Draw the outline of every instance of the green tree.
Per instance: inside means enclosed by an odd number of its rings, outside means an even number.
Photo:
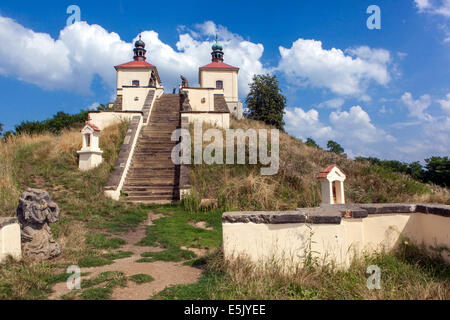
[[[415,179],[419,180],[423,180],[424,176],[424,171],[423,167],[418,160],[417,162],[413,162],[408,165],[407,173],[413,177]]]
[[[98,108],[97,106],[97,111],[104,111],[111,110],[109,109],[107,103],[106,105],[104,104],[99,104]]]
[[[321,148],[320,147],[311,137],[310,137],[306,140],[305,144],[311,147]]]
[[[424,179],[429,182],[431,182],[446,187],[450,187],[450,161],[449,157],[439,157],[435,156],[437,157],[432,157],[428,159],[425,159],[426,164],[425,166],[426,170]]]
[[[338,143],[334,141],[330,140],[327,143],[327,145],[328,151],[333,152],[340,155],[344,153],[344,148]]]
[[[256,75],[253,77],[253,81],[250,85],[250,91],[245,102],[248,110],[247,117],[251,119],[263,121],[268,125],[272,125],[281,130],[284,130],[284,111],[286,104],[286,97],[282,95],[277,78],[268,74],[264,75]]]
[[[81,111],[80,113],[71,115],[63,112],[59,112],[50,119],[42,121],[25,121],[15,127],[15,134],[37,134],[45,132],[50,132],[55,134],[59,134],[63,129],[67,129],[75,127],[81,127],[88,118],[88,111]]]
[[[0,123],[0,136],[2,134],[3,130],[3,125],[4,124]]]

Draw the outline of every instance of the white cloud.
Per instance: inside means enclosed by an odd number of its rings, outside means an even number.
[[[100,104],[99,102],[95,102],[86,107],[87,110],[97,110],[97,109]]]
[[[446,95],[446,98],[438,100],[439,104],[441,105],[441,109],[447,114],[450,114],[450,93]]]
[[[419,10],[423,10],[427,9],[431,7],[431,4],[429,0],[414,0],[416,5]]]
[[[342,98],[334,98],[323,102],[318,105],[319,108],[325,108],[340,109],[345,102],[346,101]]]
[[[259,43],[254,43],[243,39],[240,35],[232,33],[226,28],[211,21],[207,21],[204,23],[195,25],[196,31],[191,31],[180,35],[180,38],[176,45],[178,50],[184,54],[180,60],[180,64],[183,65],[185,57],[193,61],[190,67],[191,73],[190,78],[197,81],[198,73],[198,67],[208,64],[211,60],[211,46],[213,42],[201,40],[205,38],[214,38],[216,33],[219,35],[219,42],[224,46],[224,62],[240,68],[239,75],[239,93],[243,98],[248,92],[248,85],[252,80],[254,74],[269,73],[271,70],[263,66],[260,60],[264,50],[264,46]],[[177,72],[176,67],[173,72]],[[156,59],[156,63],[160,59]]]
[[[364,93],[370,82],[375,82],[381,85],[386,85],[390,80],[390,76],[388,72],[387,67],[390,61],[390,54],[387,50],[381,49],[372,49],[368,47],[364,47],[354,48],[346,50],[347,56],[342,50],[334,48],[327,50],[322,47],[322,41],[308,40],[301,38],[294,42],[291,48],[279,47],[281,58],[278,69],[286,75],[292,83],[299,85],[308,85],[319,88],[326,88],[337,94],[344,95],[364,96]]]
[[[352,106],[349,111],[344,111],[340,112],[338,111],[330,113],[330,121],[338,137],[341,137],[342,141],[350,145],[355,143],[355,141],[366,143],[373,143],[385,140],[386,141],[394,141],[395,139],[391,136],[387,134],[381,129],[375,127],[372,123],[370,117],[367,112],[363,110],[360,106]]]
[[[411,117],[415,117],[421,120],[432,120],[432,116],[424,112],[431,104],[431,99],[430,95],[426,94],[421,96],[418,100],[414,100],[410,92],[405,92],[402,96],[401,98],[402,102],[406,105],[409,111],[409,116]]]
[[[309,137],[316,139],[327,139],[333,136],[332,129],[331,127],[322,124],[319,119],[319,114],[317,110],[313,109],[306,112],[301,108],[294,108],[293,110],[287,109],[285,114],[286,130],[295,136],[304,140]]]
[[[46,33],[38,33],[24,27],[10,18],[0,16],[0,74],[28,82],[49,90],[60,89],[86,94],[90,92],[91,83],[96,73],[113,90],[115,86],[115,70],[112,66],[132,60],[133,44],[137,37],[131,43],[121,40],[118,34],[107,31],[99,25],[90,25],[85,22],[78,22],[63,29],[56,40]],[[263,45],[244,40],[241,36],[232,33],[222,26],[216,26],[211,20],[196,26],[198,32],[187,31],[179,35],[176,50],[162,41],[156,31],[144,31],[141,36],[146,43],[148,61],[157,67],[164,85],[169,89],[180,82],[180,74],[185,75],[193,85],[198,82],[198,68],[211,62],[210,54],[212,42],[209,36],[217,30],[221,38],[225,53],[225,62],[240,68],[239,77],[240,95],[245,96],[248,91],[248,85],[254,74],[270,72],[259,61],[264,50]],[[180,27],[181,31],[188,28]]]
[[[379,110],[380,113],[385,114],[387,113],[392,114],[394,113],[392,109],[390,108],[386,108],[386,107],[384,104]]]
[[[287,109],[285,117],[286,127],[286,131],[291,134],[304,140],[310,136],[324,146],[328,140],[334,140],[342,144],[345,150],[351,150],[351,156],[360,155],[373,155],[378,156],[378,153],[370,148],[378,143],[395,142],[394,138],[382,130],[374,126],[368,114],[359,106],[352,106],[349,111],[339,111],[331,112],[329,116],[330,125],[326,125],[319,120],[319,114],[317,110],[313,109],[305,111],[301,108]]]
[[[414,0],[417,8],[419,9],[419,12],[432,14],[441,15],[445,17],[450,18],[450,0]]]

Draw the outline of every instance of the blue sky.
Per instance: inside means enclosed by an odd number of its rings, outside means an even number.
[[[312,137],[323,147],[329,139],[339,141],[351,157],[360,155],[408,161],[422,160],[433,155],[447,156],[450,151],[450,0],[426,0],[370,1],[358,0],[324,1],[281,1],[277,3],[260,1],[205,1],[135,2],[117,1],[27,1],[23,2],[3,1],[0,5],[0,121],[8,131],[23,120],[44,120],[60,110],[71,113],[114,100],[115,65],[132,59],[132,43],[140,32],[147,45],[148,61],[157,66],[164,85],[168,91],[178,84],[180,74],[185,75],[192,84],[197,82],[198,67],[210,62],[210,48],[216,32],[224,46],[225,62],[240,68],[239,84],[240,98],[244,100],[252,74],[267,73],[275,74],[287,99],[286,130],[293,135],[302,138]],[[365,24],[369,16],[365,11],[369,5],[378,5],[381,11],[381,30],[369,30]],[[77,4],[81,10],[81,22],[66,27],[67,6]]]

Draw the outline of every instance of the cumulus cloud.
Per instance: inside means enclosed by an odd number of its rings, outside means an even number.
[[[299,85],[308,85],[318,88],[326,88],[339,95],[365,96],[364,93],[370,82],[374,82],[380,85],[386,85],[390,80],[390,76],[387,68],[391,59],[390,54],[387,50],[381,49],[373,49],[365,46],[356,48],[347,49],[344,53],[341,49],[333,48],[329,50],[322,48],[322,41],[312,40],[308,40],[300,38],[294,42],[291,48],[279,47],[281,58],[277,69],[284,73],[292,83]]]
[[[372,143],[382,141],[394,141],[395,139],[391,136],[385,133],[384,130],[377,128],[372,124],[369,114],[359,106],[352,106],[349,111],[338,111],[330,113],[330,122],[332,123],[335,130],[341,138],[349,144],[356,140],[365,143]]]
[[[318,105],[319,108],[324,108],[339,109],[342,107],[345,102],[346,101],[342,98],[334,98],[323,102]]]
[[[445,113],[450,115],[450,93],[446,95],[446,98],[438,100],[439,104],[441,105],[441,108]]]
[[[317,110],[313,109],[306,112],[301,108],[295,108],[291,110],[287,108],[285,116],[286,127],[286,131],[304,140],[309,137],[313,137],[315,139],[327,139],[333,135],[333,131],[330,126],[326,126],[320,122],[319,118],[319,114]]]
[[[109,32],[98,25],[91,25],[82,21],[66,27],[60,31],[58,39],[53,39],[49,34],[35,32],[6,17],[0,16],[0,74],[13,77],[36,85],[48,90],[59,89],[74,91],[84,94],[89,93],[92,81],[95,75],[99,75],[106,85],[113,90],[115,86],[115,70],[112,66],[132,60],[133,44],[137,37],[131,42],[123,41],[117,33]],[[248,91],[248,85],[254,74],[268,72],[259,61],[264,51],[263,45],[244,40],[242,37],[229,31],[225,27],[215,25],[211,20],[195,26],[197,33],[182,27],[175,49],[161,40],[157,32],[151,30],[142,32],[142,37],[146,44],[148,61],[157,67],[165,87],[178,85],[180,73],[185,75],[193,85],[197,82],[198,68],[210,62],[211,58],[210,53],[213,40],[210,35],[217,31],[223,40],[225,55],[225,62],[240,67],[239,80],[240,95],[245,96]]]
[[[319,112],[314,109],[306,111],[301,108],[288,109],[285,114],[286,130],[289,133],[304,140],[309,137],[319,141],[323,146],[329,140],[335,140],[342,144],[347,151],[349,147],[353,154],[368,154],[375,155],[376,153],[370,147],[377,143],[395,142],[395,138],[373,124],[368,113],[359,106],[353,106],[347,111],[334,111],[330,113],[329,118],[330,125],[325,124],[319,120]]]
[[[419,10],[419,12],[441,15],[445,17],[450,18],[450,0],[414,0],[416,6]]]
[[[431,104],[431,98],[429,94],[422,95],[418,100],[414,100],[411,93],[405,92],[401,98],[402,102],[406,105],[409,111],[408,116],[417,118],[421,120],[432,120],[432,116],[424,112]]]

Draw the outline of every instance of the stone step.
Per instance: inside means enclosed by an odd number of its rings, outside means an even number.
[[[143,178],[149,176],[147,177],[158,176],[163,177],[170,176],[174,176],[176,173],[176,167],[168,168],[153,168],[145,167],[141,168],[135,167],[134,168],[130,168],[129,173],[130,174],[137,175],[141,175],[142,177]]]
[[[172,188],[176,185],[174,177],[170,178],[164,178],[156,177],[154,178],[149,178],[145,179],[139,178],[133,178],[127,179],[126,183],[126,187],[158,187],[162,188],[170,186],[172,186]]]
[[[166,184],[160,184],[159,186],[155,185],[143,185],[145,184],[138,185],[135,184],[131,185],[127,185],[122,189],[128,193],[135,192],[142,192],[149,191],[149,193],[173,193],[175,189],[176,191],[177,185],[173,184],[172,185]]]
[[[172,162],[171,157],[172,150],[180,142],[176,141],[171,141],[172,132],[178,128],[180,123],[180,96],[177,94],[164,94],[158,99],[157,99],[150,116],[149,123],[142,129],[124,185],[123,190],[128,196],[121,197],[121,201],[160,203],[162,201],[171,202],[179,199],[178,190],[179,171],[177,166]]]
[[[126,202],[149,203],[165,204],[177,201],[180,199],[178,197],[170,196],[147,196],[143,197],[141,196],[129,196],[127,197],[121,197],[119,201]]]
[[[134,191],[126,192],[128,195],[128,197],[153,197],[157,196],[162,197],[175,197],[177,196],[177,192],[172,188],[172,190],[164,191],[149,190],[143,191]]]

